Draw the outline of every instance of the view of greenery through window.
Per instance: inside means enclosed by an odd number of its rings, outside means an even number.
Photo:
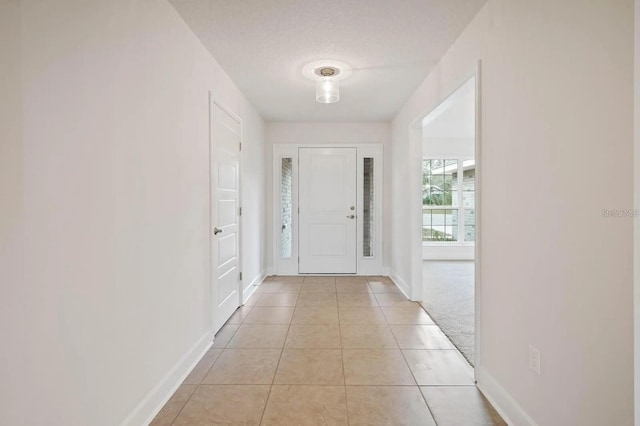
[[[423,230],[422,234],[424,242],[473,242],[475,238],[475,162],[471,160],[445,159],[424,159],[423,164]]]

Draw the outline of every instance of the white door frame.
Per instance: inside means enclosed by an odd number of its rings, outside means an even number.
[[[434,105],[413,121],[410,127],[410,136],[411,140],[410,149],[415,162],[410,165],[410,171],[412,190],[414,194],[411,198],[410,203],[412,213],[411,218],[412,229],[416,230],[411,237],[411,246],[412,272],[409,298],[418,301],[422,299],[424,289],[422,267],[423,257],[422,226],[422,127],[423,119],[427,116],[446,99],[471,78],[475,77],[475,102],[476,106],[475,113],[476,117],[475,128],[475,180],[476,225],[475,234],[474,257],[475,278],[474,283],[474,374],[478,371],[481,364],[481,304],[480,305],[482,287],[481,278],[482,229],[481,225],[482,203],[482,149],[481,72],[481,61],[478,61],[474,70],[459,80],[455,87],[451,90]]]
[[[355,148],[357,152],[357,217],[363,217],[363,189],[362,182],[364,158],[374,158],[374,239],[373,256],[363,257],[363,239],[361,222],[359,222],[357,232],[357,273],[348,275],[383,275],[383,195],[383,144],[377,144],[273,144],[272,189],[272,229],[273,273],[277,275],[298,275],[298,213],[298,168],[299,148]],[[281,230],[281,194],[280,190],[281,166],[283,158],[291,158],[293,163],[292,200],[293,221],[292,226],[292,253],[290,258],[281,258],[280,236]]]
[[[208,92],[209,113],[208,121],[209,129],[209,155],[208,159],[209,165],[208,169],[209,173],[209,275],[209,281],[210,301],[209,306],[211,307],[210,318],[210,325],[214,334],[215,332],[215,312],[214,307],[216,303],[214,292],[216,288],[214,280],[218,279],[212,274],[213,269],[213,253],[211,248],[213,243],[214,236],[213,232],[216,225],[213,221],[213,208],[214,202],[211,177],[211,159],[215,151],[213,136],[213,113],[216,106],[238,123],[240,131],[240,144],[243,139],[243,127],[241,118],[229,108],[215,99],[211,91]],[[242,215],[238,216],[238,265],[239,273],[242,274],[243,250]],[[242,209],[242,180],[243,160],[242,149],[239,147],[239,169],[238,188],[239,208]],[[244,303],[243,296],[243,280],[240,279],[237,291],[238,297],[238,307]]]

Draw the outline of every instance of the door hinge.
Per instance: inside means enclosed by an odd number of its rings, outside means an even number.
[[[240,272],[239,277],[240,281],[242,281],[242,272]]]
[[[242,216],[242,207],[239,207],[239,210],[238,215],[241,216]]]
[[[239,151],[242,151],[242,143],[240,140],[239,145]]]

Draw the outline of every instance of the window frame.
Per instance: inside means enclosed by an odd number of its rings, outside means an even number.
[[[456,241],[422,241],[423,246],[438,246],[442,247],[461,246],[474,246],[476,241],[465,241],[466,231],[466,227],[464,219],[465,208],[463,202],[464,161],[473,161],[473,169],[476,169],[477,164],[474,156],[440,156],[437,158],[423,158],[422,161],[439,160],[457,160],[457,166],[457,205],[428,205],[422,204],[423,216],[425,210],[457,210],[457,220],[458,233]],[[474,182],[474,194],[477,189],[477,184]],[[474,212],[477,208],[474,200]],[[424,218],[423,223],[422,230],[424,230]]]

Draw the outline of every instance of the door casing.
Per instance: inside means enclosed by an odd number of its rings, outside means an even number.
[[[297,214],[298,204],[298,170],[299,148],[355,148],[357,152],[357,216],[362,218],[363,194],[362,178],[364,158],[373,158],[375,170],[374,183],[374,241],[373,256],[363,257],[363,235],[362,228],[359,224],[357,231],[357,273],[348,275],[388,275],[389,271],[385,265],[383,249],[384,223],[383,201],[384,163],[382,144],[341,144],[333,143],[324,145],[312,144],[273,144],[272,179],[271,233],[273,260],[272,267],[268,268],[268,273],[278,275],[305,275],[298,273],[298,218]],[[290,257],[286,258],[281,257],[280,235],[281,229],[281,196],[280,192],[281,166],[283,158],[291,158],[293,162],[293,186],[292,209],[295,213],[293,217],[292,249]]]
[[[243,302],[243,286],[241,277],[242,269],[242,217],[240,213],[242,192],[242,154],[241,150],[242,130],[242,121],[235,113],[215,100],[209,91],[209,177],[210,208],[209,215],[210,220],[209,227],[210,255],[210,298],[212,330],[215,334],[224,323]],[[214,244],[217,244],[219,237],[213,233],[219,221],[218,199],[217,194],[214,190],[215,175],[218,171],[214,165],[217,157],[218,147],[214,127],[216,114],[224,114],[238,126],[238,135],[237,206],[236,210],[237,242],[236,271],[230,272],[236,275],[234,294],[229,296],[229,311],[222,315],[218,308],[217,292],[219,284],[216,272],[218,265],[214,255]]]
[[[460,78],[447,95],[434,104],[432,108],[419,115],[412,123],[409,130],[411,141],[410,145],[416,162],[410,165],[411,205],[411,225],[416,231],[412,236],[410,251],[412,262],[412,272],[410,292],[410,298],[417,301],[421,300],[423,292],[422,254],[423,246],[421,232],[422,224],[422,121],[427,116],[443,101],[470,79],[475,77],[475,166],[476,170],[475,195],[475,209],[474,280],[474,371],[479,387],[480,383],[477,373],[482,369],[481,323],[482,319],[481,303],[482,293],[482,252],[483,230],[482,226],[483,196],[484,184],[483,180],[482,141],[482,61],[477,61],[474,69]]]

